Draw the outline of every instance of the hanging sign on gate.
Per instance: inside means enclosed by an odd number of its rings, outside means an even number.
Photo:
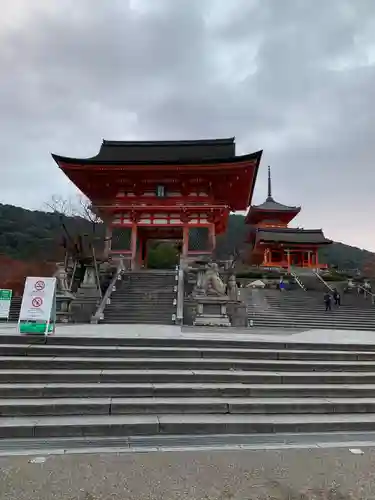
[[[32,277],[27,277],[25,284],[18,325],[20,333],[53,333],[55,329],[56,315],[56,278]]]
[[[0,319],[7,319],[8,321],[9,315],[12,296],[12,290],[8,289],[0,289]]]

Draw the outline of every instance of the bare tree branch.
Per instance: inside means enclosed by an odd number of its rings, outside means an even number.
[[[82,195],[78,195],[75,197],[64,198],[58,195],[53,195],[49,201],[45,203],[45,207],[50,211],[69,217],[79,217],[88,221],[95,225],[103,222],[94,211],[91,203],[89,199]]]
[[[45,204],[46,209],[55,213],[68,217],[72,217],[76,216],[75,209],[71,198],[66,199],[61,196],[57,195],[52,195],[51,199],[47,202]]]

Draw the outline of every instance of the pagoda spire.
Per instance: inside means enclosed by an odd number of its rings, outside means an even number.
[[[268,166],[268,192],[267,201],[273,201],[272,192],[271,175],[271,168],[272,167]]]

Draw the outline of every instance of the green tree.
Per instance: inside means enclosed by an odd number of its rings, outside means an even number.
[[[174,244],[166,242],[155,243],[155,244],[151,246],[148,252],[148,260],[147,267],[154,269],[173,269],[178,263],[179,259],[179,255],[176,247]]]

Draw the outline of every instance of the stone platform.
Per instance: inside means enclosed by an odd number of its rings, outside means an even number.
[[[183,338],[217,340],[224,338],[246,342],[262,340],[279,342],[284,340],[288,342],[304,342],[316,344],[331,343],[375,344],[375,332],[356,330],[346,330],[314,329],[310,330],[281,328],[278,330],[274,328],[252,328],[228,327],[222,328],[193,326],[183,327],[172,325],[128,324],[95,325],[87,324],[57,324],[54,336],[75,337],[86,337],[113,338],[119,337],[134,338],[159,338],[174,339]],[[0,335],[18,335],[16,323],[0,324]]]

